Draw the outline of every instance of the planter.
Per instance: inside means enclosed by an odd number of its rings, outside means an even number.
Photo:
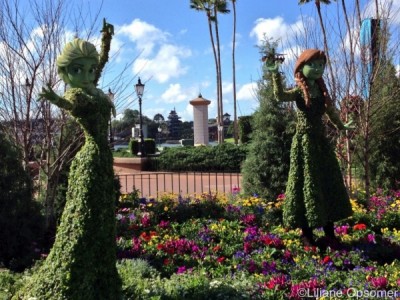
[[[138,157],[126,158],[128,157],[114,157],[113,167],[114,169],[115,174],[126,174],[143,171],[144,164],[146,163],[147,159],[146,157],[142,158]]]

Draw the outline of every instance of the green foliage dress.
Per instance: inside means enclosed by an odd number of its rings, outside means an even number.
[[[324,97],[318,97],[312,98],[310,106],[306,108],[301,90],[296,89],[294,95],[298,110],[296,133],[293,138],[290,157],[290,170],[286,189],[283,216],[285,225],[291,227],[318,227],[326,225],[329,222],[334,222],[349,217],[352,213],[351,206],[338,161],[332,146],[326,136],[324,124],[322,118],[326,111]]]
[[[53,248],[39,271],[35,273],[23,296],[31,296],[40,299],[96,300],[103,299],[119,299],[120,291],[119,279],[116,268],[116,255],[114,202],[115,198],[113,180],[112,154],[107,141],[107,135],[108,121],[110,116],[111,104],[105,94],[101,90],[93,88],[88,94],[79,88],[71,88],[55,104],[69,111],[83,128],[85,135],[85,143],[73,161],[70,170],[66,204]]]

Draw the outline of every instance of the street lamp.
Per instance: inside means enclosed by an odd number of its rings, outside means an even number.
[[[31,86],[31,83],[30,83],[28,78],[26,78],[24,88],[25,86],[25,91],[27,99],[28,98],[32,84]]]
[[[161,139],[162,129],[160,125],[158,128],[158,142],[160,148],[161,146]]]
[[[111,149],[113,149],[114,141],[113,133],[112,128],[112,112],[110,113],[109,128],[109,141]],[[108,93],[107,95],[111,103],[113,104],[114,99],[115,95],[114,92],[113,94],[110,88],[108,89]]]
[[[142,98],[144,90],[144,84],[142,84],[140,79],[139,77],[138,82],[135,86],[136,93],[138,97],[139,103],[139,116],[140,120],[139,125],[139,146],[138,153],[137,153],[139,157],[144,157],[145,155],[145,151],[143,135],[143,130],[142,125],[143,127],[142,120]]]

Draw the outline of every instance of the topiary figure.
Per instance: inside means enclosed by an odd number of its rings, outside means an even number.
[[[70,113],[82,127],[85,137],[85,143],[72,162],[69,177],[66,203],[53,247],[40,269],[34,273],[30,281],[18,296],[23,299],[59,299],[78,300],[120,299],[121,284],[116,267],[115,218],[114,214],[115,202],[113,163],[112,154],[107,141],[107,129],[111,111],[115,113],[115,109],[107,96],[99,89],[95,87],[97,79],[99,60],[99,55],[94,45],[81,39],[75,39],[64,47],[63,51],[57,60],[58,72],[60,76],[70,87],[62,97],[58,96],[50,87],[42,91],[41,96],[49,100],[54,104]],[[103,36],[112,34],[112,27],[106,23],[103,32]]]
[[[289,176],[285,194],[286,196],[283,206],[283,220],[286,226],[302,228],[303,233],[302,240],[306,245],[315,245],[312,229],[318,227],[323,227],[327,238],[332,246],[338,243],[334,235],[333,222],[349,217],[352,213],[352,209],[337,158],[333,148],[325,133],[325,128],[322,117],[326,114],[339,130],[354,129],[350,124],[344,125],[337,114],[322,77],[327,60],[325,53],[317,49],[307,49],[299,57],[296,63],[294,72],[297,87],[288,91],[283,90],[281,77],[278,71],[279,63],[273,60],[266,60],[266,67],[272,74],[275,96],[282,101],[295,101],[297,106],[297,124],[291,147]]]

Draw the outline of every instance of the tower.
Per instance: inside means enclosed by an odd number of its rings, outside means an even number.
[[[201,94],[199,94],[198,98],[191,100],[190,103],[193,107],[194,123],[193,125],[194,129],[194,145],[196,146],[205,145],[209,145],[208,118],[208,106],[211,102],[211,101],[203,98]]]

